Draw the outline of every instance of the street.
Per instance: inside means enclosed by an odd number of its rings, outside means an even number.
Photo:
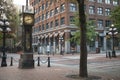
[[[39,55],[35,54],[34,56],[35,64],[35,69],[29,69],[29,73],[27,73],[25,69],[21,69],[18,68],[18,66],[20,55],[18,54],[8,54],[7,62],[8,66],[6,67],[0,67],[0,80],[36,80],[38,79],[32,79],[32,78],[30,79],[24,76],[26,78],[20,78],[20,75],[21,77],[24,73],[24,70],[25,70],[25,73],[30,75],[34,73],[31,72],[33,72],[35,73],[35,77],[33,74],[33,78],[39,78],[39,75],[36,75],[38,74],[42,75],[41,76],[46,74],[51,75],[53,74],[59,77],[56,79],[53,80],[59,80],[61,79],[57,79],[60,77],[64,77],[61,80],[76,80],[71,78],[66,77],[66,75],[77,74],[79,73],[79,54],[75,54],[73,55],[69,54],[62,56],[64,55],[50,55],[50,63],[51,67],[49,68],[46,66],[48,65],[46,61],[47,61],[47,57],[49,56],[45,55]],[[105,54],[89,54],[88,57],[88,74],[91,75],[97,76],[102,78],[100,79],[96,79],[99,80],[119,80],[120,78],[120,72],[119,74],[120,68],[120,56],[119,56],[116,58],[107,58],[106,59]],[[19,73],[15,73],[17,74],[15,75],[21,79],[14,79],[13,76],[14,75],[6,76],[4,75],[8,74],[7,75],[15,72],[15,71]],[[47,76],[46,78],[40,79],[41,80],[52,80],[51,76]],[[10,64],[10,57],[13,57],[13,66],[9,66]],[[38,62],[37,58],[40,57],[41,61],[40,62],[40,66],[37,66]],[[35,71],[37,70],[37,74],[34,71]],[[43,71],[40,70],[42,69]],[[1,62],[1,58],[0,60]],[[11,70],[12,68],[12,72]],[[55,73],[54,71],[55,69]],[[12,76],[12,78],[10,77]],[[56,76],[52,76],[54,77]],[[91,78],[90,80],[92,80]]]

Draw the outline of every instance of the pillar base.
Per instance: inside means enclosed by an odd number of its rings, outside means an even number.
[[[19,66],[20,69],[29,69],[34,68],[34,65],[33,54],[27,53],[23,54],[20,55]]]
[[[2,67],[6,67],[7,66],[6,57],[7,56],[2,56],[1,68]]]
[[[100,53],[100,48],[96,48],[96,53]]]

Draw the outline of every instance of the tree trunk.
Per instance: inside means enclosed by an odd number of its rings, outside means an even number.
[[[81,53],[80,54],[80,59],[79,72],[79,76],[82,77],[88,77],[87,66],[87,52],[86,39],[86,29],[87,31],[86,26],[86,18],[84,8],[85,10],[84,5],[84,0],[77,0],[79,7],[79,15],[80,29],[81,34],[80,47],[81,45],[80,49]]]

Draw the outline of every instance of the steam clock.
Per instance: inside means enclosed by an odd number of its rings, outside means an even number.
[[[32,49],[32,27],[34,24],[34,11],[33,7],[29,6],[28,5],[28,0],[26,0],[26,6],[22,6],[22,13],[20,15],[21,20],[22,24],[22,40],[23,54],[20,55],[19,66],[19,68],[22,68],[20,69],[25,68],[23,69],[28,68],[34,68],[33,52]]]

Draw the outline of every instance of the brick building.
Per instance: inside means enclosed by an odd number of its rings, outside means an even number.
[[[80,52],[80,46],[74,43],[75,42],[70,42],[70,38],[77,29],[77,27],[73,24],[74,20],[75,14],[78,10],[77,5],[78,4],[70,2],[67,0],[30,0],[30,5],[32,5],[35,9],[35,24],[33,28],[33,35],[32,33],[33,39],[33,44],[32,44],[34,52],[35,51],[37,51],[37,48],[40,47],[41,49],[41,53],[46,53],[47,46],[50,46],[50,53],[56,53],[60,54],[62,50],[64,53],[79,52]],[[112,23],[108,16],[109,16],[111,11],[113,7],[118,5],[119,3],[118,1],[108,0],[88,0],[84,3],[86,4],[85,6],[87,18],[87,21],[91,20],[95,20],[96,30],[98,32],[100,39],[99,41],[95,41],[95,38],[94,40],[94,44],[95,42],[94,48],[99,47],[95,45],[98,45],[100,42],[100,44],[104,50],[106,49],[106,45],[103,44],[106,44],[106,40],[104,36],[106,35],[106,27],[109,27],[111,24]]]

